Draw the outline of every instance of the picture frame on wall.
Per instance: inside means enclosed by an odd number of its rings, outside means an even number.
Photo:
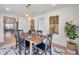
[[[50,16],[49,21],[49,33],[54,33],[58,34],[59,32],[59,16],[58,15],[56,16]]]

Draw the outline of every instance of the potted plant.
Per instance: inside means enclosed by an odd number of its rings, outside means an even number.
[[[77,37],[78,39],[78,36],[76,32],[76,29],[79,27],[75,25],[70,22],[66,22],[65,25],[65,30],[64,28],[66,36],[69,37],[70,41],[68,42],[68,46],[72,49],[70,46],[72,46],[72,47],[76,44],[71,41],[76,39]]]

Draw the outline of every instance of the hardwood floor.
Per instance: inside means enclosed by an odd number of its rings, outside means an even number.
[[[5,40],[4,38],[5,41],[1,43],[0,44],[0,48],[5,48],[15,45],[16,41],[15,37],[14,36],[9,33],[11,32],[7,32],[5,36]]]

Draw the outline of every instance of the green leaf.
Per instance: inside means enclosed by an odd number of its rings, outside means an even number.
[[[78,36],[76,33],[76,28],[77,28],[79,27],[68,22],[66,22],[64,28],[64,29],[66,36],[73,40],[74,40],[79,37]]]

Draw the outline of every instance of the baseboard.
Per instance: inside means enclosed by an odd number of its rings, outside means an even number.
[[[62,50],[66,50],[66,47],[55,43],[53,43],[52,46]]]

